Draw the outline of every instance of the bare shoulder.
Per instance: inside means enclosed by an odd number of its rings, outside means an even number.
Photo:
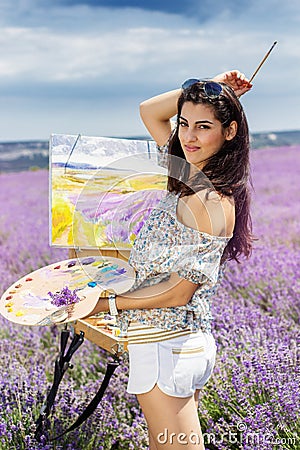
[[[233,196],[221,196],[221,197],[220,201],[224,212],[225,224],[225,234],[226,236],[230,236],[233,232],[235,224],[235,202]]]
[[[235,202],[233,196],[228,196],[215,194],[218,196],[218,200],[216,201],[219,201],[223,208],[229,215],[234,214],[235,214]]]
[[[182,203],[178,202],[177,217],[181,222],[190,227],[206,233],[218,236],[230,236],[232,235],[235,223],[235,206],[233,197],[220,195],[216,192],[210,192],[206,190],[202,190],[190,196],[180,199]]]

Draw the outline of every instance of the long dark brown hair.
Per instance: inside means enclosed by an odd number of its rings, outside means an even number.
[[[250,189],[252,185],[250,173],[249,156],[250,149],[248,124],[242,106],[233,90],[224,83],[220,83],[223,89],[221,94],[216,98],[209,98],[203,90],[204,82],[198,82],[183,91],[178,101],[177,124],[169,144],[169,154],[178,157],[169,159],[168,191],[178,193],[182,196],[191,195],[200,190],[209,187],[205,179],[210,182],[215,190],[221,195],[234,197],[235,206],[235,225],[232,237],[225,248],[222,260],[233,259],[240,263],[239,256],[250,257],[253,239],[252,232],[252,222],[250,214]],[[189,175],[189,165],[186,161],[178,136],[179,125],[182,107],[185,102],[191,102],[195,104],[203,104],[211,107],[217,120],[221,122],[224,133],[232,121],[237,121],[237,132],[233,140],[226,140],[218,152],[208,158],[201,172],[197,174],[186,185]]]

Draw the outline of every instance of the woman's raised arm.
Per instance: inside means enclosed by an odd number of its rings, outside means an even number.
[[[171,124],[170,120],[177,112],[177,101],[182,91],[181,89],[177,89],[156,96],[144,101],[140,105],[140,114],[143,121],[150,134],[156,143],[161,146],[167,142],[171,133]]]

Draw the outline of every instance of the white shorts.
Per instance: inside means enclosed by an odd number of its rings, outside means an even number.
[[[193,395],[196,389],[202,388],[211,376],[215,364],[216,352],[216,347],[215,340],[212,334],[199,331],[200,332],[190,334],[159,342],[143,344],[128,344],[129,360],[129,377],[127,389],[127,393],[139,394],[148,392],[157,384],[161,391],[168,395],[178,397],[188,397]]]

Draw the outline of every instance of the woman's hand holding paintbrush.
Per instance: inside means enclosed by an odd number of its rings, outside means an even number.
[[[269,56],[271,52],[277,43],[277,41],[275,41],[258,66],[250,78],[251,79],[247,79],[245,75],[239,71],[235,70],[227,72],[222,73],[214,77],[214,81],[223,82],[230,86],[235,92],[238,97],[249,91],[252,87],[252,82],[254,78],[257,74],[260,69]]]

